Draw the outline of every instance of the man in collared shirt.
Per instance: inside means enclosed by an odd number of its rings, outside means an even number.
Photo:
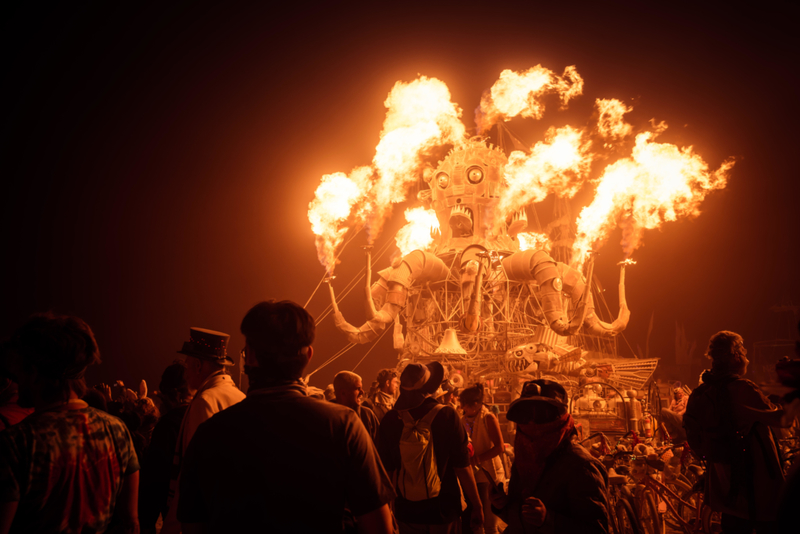
[[[241,329],[246,338],[245,368],[250,384],[247,398],[200,425],[187,451],[177,513],[185,532],[341,532],[346,506],[352,511],[362,532],[390,533],[392,525],[388,503],[393,499],[394,493],[371,439],[354,411],[343,406],[308,397],[300,376],[313,354],[314,320],[301,306],[289,301],[267,301],[254,306],[243,319]]]

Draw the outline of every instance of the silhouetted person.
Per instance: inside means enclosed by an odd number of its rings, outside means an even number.
[[[394,508],[401,534],[408,534],[420,532],[435,534],[454,534],[459,531],[459,519],[461,512],[461,491],[472,505],[471,524],[473,528],[482,527],[484,521],[483,510],[471,467],[466,432],[455,409],[439,403],[433,396],[443,380],[444,369],[439,362],[425,364],[409,363],[402,372],[400,379],[401,393],[394,407],[384,416],[379,429],[379,450],[385,466],[392,475],[398,493]]]
[[[492,503],[508,526],[504,532],[509,534],[533,532],[545,534],[604,534],[608,532],[607,476],[605,468],[579,444],[571,441],[575,432],[574,423],[569,413],[566,390],[559,384],[549,380],[539,379],[524,383],[520,398],[510,404],[507,419],[517,424],[514,449],[515,459],[512,467],[507,497],[496,496]]]
[[[168,508],[167,503],[173,459],[181,424],[192,397],[192,391],[188,385],[186,364],[182,361],[176,361],[164,370],[159,387],[163,414],[153,430],[149,446],[141,463],[139,502],[139,516],[142,533],[154,532],[159,515],[166,519]]]
[[[686,442],[686,436],[683,427],[683,415],[685,412],[688,398],[681,386],[681,382],[676,382],[673,386],[673,397],[668,408],[661,409],[662,422],[669,433],[673,443],[677,445]]]
[[[702,383],[691,393],[683,419],[689,445],[706,462],[705,500],[712,509],[722,514],[722,530],[726,533],[774,532],[778,499],[784,480],[775,440],[769,427],[780,427],[783,411],[771,403],[754,383],[743,378],[749,363],[741,336],[733,332],[722,331],[711,337],[706,354],[712,360],[712,368],[701,375]]]
[[[341,371],[335,375],[333,383],[336,403],[352,409],[356,412],[364,425],[374,442],[377,438],[379,422],[374,412],[369,408],[362,405],[364,394],[361,376],[349,371]]]
[[[387,533],[391,531],[391,517],[388,505],[394,494],[371,439],[354,411],[337,404],[308,397],[301,376],[312,355],[315,326],[313,319],[301,306],[289,301],[268,301],[255,305],[242,320],[241,330],[246,339],[245,368],[250,384],[247,399],[215,415],[199,427],[186,453],[178,506],[178,516],[187,534],[195,532],[259,532],[328,533],[341,532],[346,504],[357,519],[361,532]]]
[[[489,498],[490,490],[506,480],[501,456],[504,452],[504,443],[498,419],[484,404],[484,388],[482,384],[476,384],[461,391],[459,399],[463,412],[462,421],[473,445],[473,455],[470,461],[475,468],[475,478],[484,510],[484,534],[497,534],[497,523],[495,515],[491,511],[491,504]]]
[[[89,325],[77,317],[48,314],[33,317],[13,334],[12,339],[3,346],[2,357],[4,368],[19,385],[19,402],[21,406],[35,408],[35,412],[18,424],[0,433],[0,532],[40,532],[99,533],[115,526],[124,532],[138,532],[137,505],[139,466],[129,431],[118,418],[90,407],[80,397],[87,391],[83,376],[86,367],[100,361],[98,348]]]
[[[227,354],[227,347],[230,336],[221,332],[195,327],[190,328],[190,340],[184,343],[179,353],[186,356],[186,377],[189,388],[196,392],[183,418],[179,432],[171,474],[170,494],[167,517],[162,528],[162,534],[174,534],[180,531],[180,525],[177,519],[174,503],[178,501],[179,480],[185,453],[199,425],[215,414],[243,400],[245,396],[236,386],[231,377],[226,371],[226,367],[234,365],[232,358]]]
[[[786,481],[778,509],[777,526],[777,532],[784,534],[793,534],[797,529],[797,506],[800,501],[800,462],[795,460],[787,473]],[[800,359],[790,360],[786,358],[777,363],[775,367],[779,382],[785,386],[791,388],[790,392],[786,394],[782,400],[786,412],[783,421],[786,426],[797,425],[800,414]],[[800,340],[795,345],[795,355],[800,357]],[[797,328],[800,332],[800,322]]]

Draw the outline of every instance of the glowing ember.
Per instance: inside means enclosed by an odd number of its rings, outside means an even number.
[[[519,246],[521,251],[530,250],[535,250],[539,249],[549,251],[551,247],[551,244],[548,236],[544,233],[526,232],[522,232],[517,235],[517,239],[519,240]]]
[[[596,99],[595,106],[599,113],[597,128],[599,134],[610,142],[618,141],[628,136],[632,133],[632,126],[624,121],[623,116],[633,110],[617,99]]]
[[[340,172],[323,176],[321,182],[316,191],[314,200],[309,204],[308,218],[311,223],[313,232],[316,236],[318,258],[328,273],[332,273],[335,265],[336,250],[341,243],[349,227],[347,223],[350,218],[356,203],[364,198],[364,190],[368,188],[368,183],[371,170],[368,166],[355,169],[352,173],[352,178]]]
[[[404,256],[416,249],[425,250],[433,243],[432,231],[439,231],[439,223],[435,210],[427,210],[420,207],[405,210],[405,216],[407,224],[400,229],[395,238],[397,245],[403,256]]]
[[[728,174],[733,165],[733,160],[727,160],[715,172],[709,172],[707,164],[688,147],[682,149],[670,144],[652,143],[653,132],[638,134],[631,158],[620,159],[606,168],[598,184],[595,197],[591,204],[583,209],[577,223],[577,238],[574,244],[575,261],[580,264],[585,260],[587,250],[600,247],[617,224],[624,221],[629,227],[622,245],[627,256],[638,247],[642,230],[659,227],[666,221],[698,215],[701,202],[710,191],[722,188],[726,185]]]
[[[479,108],[476,112],[476,120],[479,132],[485,132],[494,124],[500,120],[506,120],[518,116],[529,118],[540,119],[545,109],[541,100],[546,94],[557,93],[565,108],[570,99],[582,94],[583,81],[574,66],[568,66],[561,77],[543,67],[538,65],[524,72],[518,73],[508,70],[502,71],[499,78],[488,92],[483,95]]]
[[[588,151],[589,144],[582,140],[582,131],[566,126],[558,129],[550,128],[545,136],[545,141],[534,144],[529,155],[519,151],[512,152],[504,171],[506,181],[509,187],[502,192],[499,211],[503,221],[511,214],[528,204],[541,201],[552,193],[567,198],[573,197],[583,185],[590,167],[592,156]]]

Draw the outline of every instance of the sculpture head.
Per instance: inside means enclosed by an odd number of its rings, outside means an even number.
[[[451,248],[460,250],[470,244],[484,244],[487,248],[514,247],[505,232],[505,224],[501,225],[501,235],[494,235],[493,231],[501,189],[506,187],[502,170],[509,160],[499,147],[487,146],[482,138],[472,138],[453,149],[428,177],[431,194],[431,206],[436,212],[442,235],[440,250]]]

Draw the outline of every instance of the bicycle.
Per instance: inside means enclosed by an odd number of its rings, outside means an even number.
[[[658,480],[652,471],[647,471],[638,482],[638,490],[634,495],[634,499],[643,531],[652,534],[664,534],[666,524],[676,530],[680,530],[687,534],[713,534],[721,531],[719,514],[711,510],[703,501],[703,473],[692,487],[688,487],[685,482],[675,479],[667,483]],[[664,472],[665,462],[657,458],[649,458],[644,461],[649,469]]]

